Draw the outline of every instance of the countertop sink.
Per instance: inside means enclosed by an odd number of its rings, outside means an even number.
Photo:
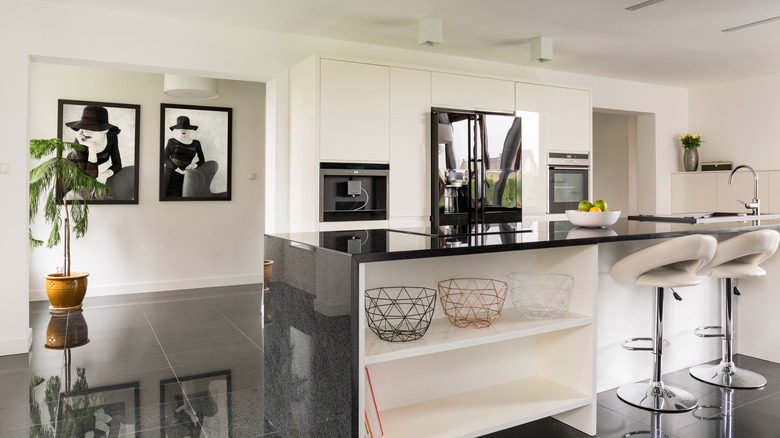
[[[662,215],[644,214],[633,216],[628,216],[627,220],[658,222],[666,222],[696,224],[701,224],[723,222],[734,222],[764,220],[776,219],[780,219],[780,214],[766,214],[754,215],[742,213],[728,212],[704,212],[700,213],[690,213],[671,215]]]

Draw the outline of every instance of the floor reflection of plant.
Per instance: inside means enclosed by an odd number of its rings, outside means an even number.
[[[30,432],[30,438],[79,437],[84,437],[90,432],[95,430],[96,422],[95,414],[104,406],[105,402],[98,397],[89,395],[89,388],[86,380],[85,369],[77,367],[77,379],[69,391],[66,387],[67,392],[60,399],[61,389],[61,381],[59,376],[52,376],[47,380],[33,374],[30,381],[30,417],[31,421]],[[41,414],[40,405],[34,394],[35,388],[45,381],[44,400],[49,416],[49,424],[44,424]]]

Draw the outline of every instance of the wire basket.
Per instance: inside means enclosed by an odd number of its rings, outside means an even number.
[[[404,342],[420,339],[427,331],[434,313],[436,300],[436,291],[429,288],[404,286],[402,287],[383,287],[371,289],[365,291],[366,300],[365,305],[366,316],[369,327],[380,339],[392,342]]]
[[[513,305],[526,317],[543,319],[556,317],[568,308],[571,288],[575,280],[571,275],[550,273],[512,273],[506,276],[510,279],[511,287],[511,294]]]
[[[439,295],[444,311],[451,324],[463,328],[486,328],[493,324],[501,315],[507,292],[507,283],[498,280],[478,278],[454,278],[438,282]]]

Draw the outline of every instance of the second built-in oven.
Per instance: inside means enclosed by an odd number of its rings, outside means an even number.
[[[590,171],[590,160],[589,153],[561,152],[548,152],[547,162],[548,168],[548,214],[563,213],[567,210],[577,210],[580,201],[588,199]]]

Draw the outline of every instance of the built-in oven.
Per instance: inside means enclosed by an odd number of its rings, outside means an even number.
[[[588,152],[548,152],[547,162],[548,168],[548,214],[563,213],[567,210],[577,210],[580,201],[588,199],[590,170],[590,157]]]

